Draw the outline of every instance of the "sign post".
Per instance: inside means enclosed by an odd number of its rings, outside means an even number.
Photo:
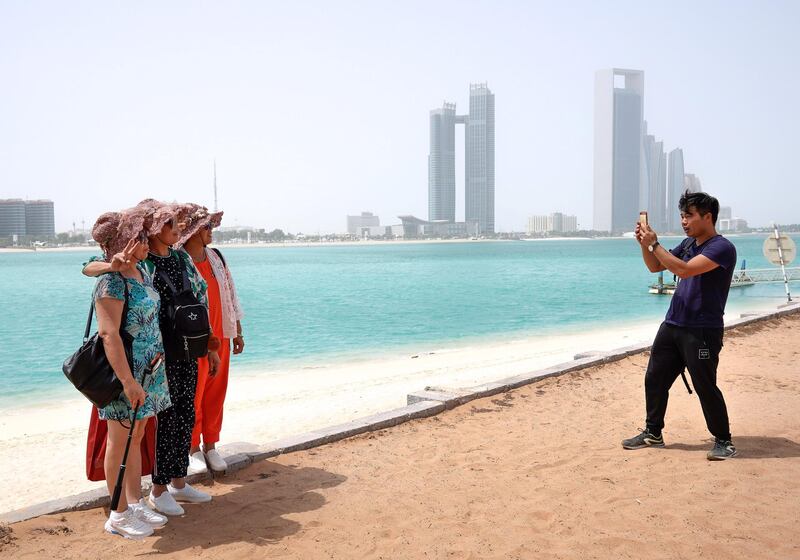
[[[780,234],[776,225],[774,223],[774,235],[765,240],[763,248],[763,253],[767,260],[773,264],[780,266],[782,270],[787,298],[788,303],[792,302],[789,288],[788,279],[785,267],[793,261],[796,255],[796,246],[793,240],[785,234]]]

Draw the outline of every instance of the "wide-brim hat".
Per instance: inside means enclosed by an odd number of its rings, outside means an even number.
[[[158,235],[166,224],[171,220],[177,220],[177,209],[175,204],[164,203],[150,199],[146,199],[137,205],[146,210],[147,216],[146,222],[148,222],[147,228],[147,236],[153,236]]]
[[[194,208],[192,212],[188,213],[184,220],[184,229],[179,240],[176,245],[181,247],[202,228],[209,226],[213,229],[220,226],[224,211],[210,213],[206,207],[194,204]]]
[[[137,238],[144,230],[145,214],[144,209],[137,206],[117,212],[108,212],[101,215],[93,226],[92,236],[99,244],[107,261],[115,254],[121,252],[130,241]]]

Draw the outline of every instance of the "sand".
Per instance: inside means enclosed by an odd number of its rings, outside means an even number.
[[[422,347],[416,352],[359,361],[322,364],[304,368],[269,370],[242,370],[234,361],[231,367],[233,377],[226,402],[221,444],[232,442],[266,443],[288,436],[330,426],[406,405],[406,395],[429,386],[466,387],[532,371],[573,359],[575,353],[587,350],[606,350],[652,339],[657,329],[656,322],[630,324],[603,331],[514,339],[447,347]],[[103,482],[87,482],[84,471],[86,435],[91,405],[76,393],[67,400],[3,411],[0,415],[0,472],[5,473],[5,483],[18,491],[0,493],[0,513],[105,486]],[[61,468],[53,469],[54,456]]]
[[[727,398],[739,457],[725,462],[708,462],[704,457],[711,444],[697,399],[678,383],[673,387],[665,434],[667,448],[624,451],[618,441],[635,433],[644,420],[642,380],[647,354],[551,379],[498,396],[473,402],[438,416],[258,463],[206,487],[215,496],[212,504],[188,506],[186,516],[174,520],[142,543],[102,534],[105,512],[101,509],[44,517],[13,525],[12,542],[3,546],[2,554],[17,558],[99,558],[159,555],[169,558],[614,558],[800,558],[800,535],[796,527],[800,514],[800,425],[796,422],[800,392],[800,314],[728,331],[718,381]]]

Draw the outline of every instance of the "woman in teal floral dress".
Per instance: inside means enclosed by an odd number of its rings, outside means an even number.
[[[144,217],[134,210],[107,213],[100,216],[91,233],[103,250],[108,261],[117,253],[124,250],[132,258],[126,263],[116,266],[115,270],[98,278],[93,295],[99,331],[110,364],[123,386],[123,391],[118,398],[99,411],[99,418],[107,420],[108,434],[104,466],[109,492],[113,492],[123,455],[135,407],[139,406],[126,465],[124,488],[116,511],[112,511],[104,526],[107,532],[134,539],[141,539],[152,534],[155,527],[162,527],[168,518],[151,510],[142,499],[141,484],[141,442],[146,422],[137,422],[158,414],[171,406],[164,364],[159,358],[164,353],[158,318],[161,300],[153,285],[152,278],[140,262],[148,253],[148,241],[143,229]],[[132,337],[132,364],[127,361],[120,331],[121,327]],[[126,296],[128,307],[126,316],[124,312]]]

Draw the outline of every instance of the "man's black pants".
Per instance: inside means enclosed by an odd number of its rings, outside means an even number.
[[[645,379],[645,386],[647,415],[646,426],[652,432],[659,433],[663,429],[670,388],[684,369],[688,369],[696,393],[699,398],[709,431],[717,438],[727,441],[731,439],[727,408],[722,394],[716,384],[716,377],[720,351],[723,344],[723,328],[697,328],[683,327],[662,323],[653,344]]]

